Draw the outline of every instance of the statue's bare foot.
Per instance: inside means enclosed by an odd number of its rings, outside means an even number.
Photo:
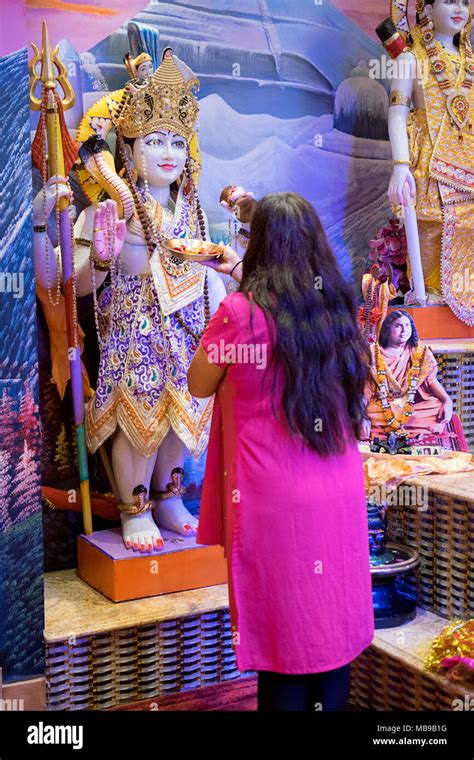
[[[121,518],[124,543],[127,549],[131,549],[135,551],[144,552],[150,551],[154,549],[162,549],[164,545],[160,532],[153,518],[151,511],[149,511],[144,514],[133,516],[121,513]]]
[[[153,511],[154,519],[159,526],[178,533],[185,536],[191,536],[197,534],[198,521],[185,507],[181,498],[182,497],[175,496],[162,500],[153,500],[154,507]]]

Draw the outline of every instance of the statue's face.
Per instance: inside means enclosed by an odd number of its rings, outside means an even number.
[[[426,7],[428,16],[431,17],[435,31],[441,34],[452,35],[453,37],[464,29],[469,20],[470,0],[436,0],[432,5],[428,4]]]
[[[410,338],[412,334],[412,328],[410,320],[406,317],[402,316],[392,323],[390,330],[390,344],[399,346],[405,344]]]
[[[138,79],[143,80],[149,76],[153,73],[153,65],[151,61],[146,61],[138,66],[137,71]]]
[[[133,160],[139,177],[148,181],[149,185],[156,187],[165,187],[170,185],[178,179],[184,170],[187,154],[187,143],[183,137],[173,132],[166,130],[161,130],[146,135],[143,139],[137,138],[133,145]]]

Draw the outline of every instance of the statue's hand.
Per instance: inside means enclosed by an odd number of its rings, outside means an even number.
[[[73,201],[72,193],[69,186],[66,184],[67,180],[64,176],[55,175],[50,178],[44,187],[37,194],[33,203],[33,221],[34,225],[41,225],[46,223],[58,200],[64,197],[69,197],[70,201]]]
[[[117,208],[116,202],[110,199],[99,204],[95,212],[94,219],[93,242],[94,248],[96,253],[99,258],[105,261],[112,260],[119,256],[122,250],[126,232],[126,221],[118,219]]]
[[[396,165],[394,168],[388,192],[390,202],[394,205],[414,205],[416,202],[416,183],[413,175],[408,165]]]

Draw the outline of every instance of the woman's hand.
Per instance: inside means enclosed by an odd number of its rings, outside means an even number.
[[[452,418],[453,414],[453,404],[452,399],[448,398],[443,401],[439,412],[437,416],[437,422],[443,422],[446,424],[450,422]]]
[[[388,197],[392,205],[412,205],[416,203],[416,185],[414,177],[408,165],[400,164],[394,166],[391,180],[388,192]]]
[[[220,246],[224,252],[220,258],[205,262],[202,262],[204,266],[207,266],[222,274],[230,275],[233,269],[232,277],[240,283],[242,275],[242,260],[235,250],[231,246],[227,245],[225,246]]]
[[[126,232],[126,221],[118,219],[117,208],[116,202],[110,199],[99,204],[94,214],[93,243],[94,249],[97,257],[104,261],[110,261],[119,256],[122,250]]]
[[[47,223],[50,215],[58,200],[67,196],[72,204],[73,198],[70,188],[67,184],[67,178],[57,175],[50,178],[44,187],[37,194],[33,202],[33,224],[39,226]]]

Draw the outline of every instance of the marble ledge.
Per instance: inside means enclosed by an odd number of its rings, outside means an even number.
[[[196,615],[228,608],[228,589],[226,584],[130,601],[115,603],[109,600],[78,577],[75,569],[46,573],[44,577],[45,611],[45,626],[44,635],[46,643],[62,641],[73,636],[84,636],[150,624],[158,622]]]

